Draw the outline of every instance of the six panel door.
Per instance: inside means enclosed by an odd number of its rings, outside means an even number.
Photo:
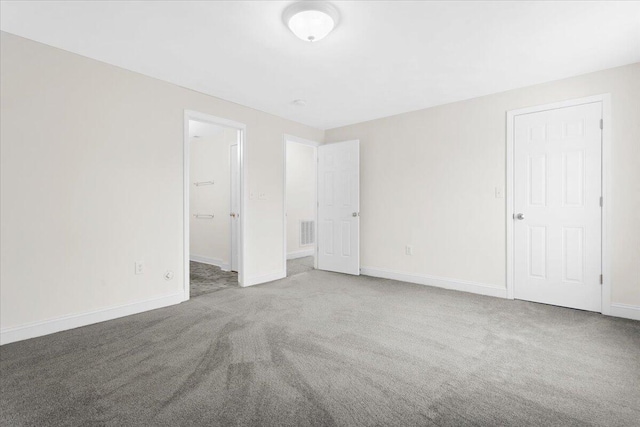
[[[602,131],[600,126],[602,114],[601,102],[586,104],[515,116],[514,178],[514,298],[593,311],[601,311],[601,211]]]
[[[359,275],[360,271],[359,242],[359,141],[355,140],[318,146],[318,269],[350,274]]]

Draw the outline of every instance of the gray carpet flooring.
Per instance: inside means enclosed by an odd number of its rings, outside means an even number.
[[[287,262],[287,277],[290,277],[309,272],[314,269],[314,256],[309,256],[311,257],[306,257],[289,260]]]
[[[238,276],[237,272],[228,271],[224,271],[219,267],[198,262],[190,261],[190,299],[207,293],[214,292],[231,287],[238,287]]]
[[[272,283],[248,288],[231,287],[203,295],[179,305],[4,346],[0,350],[0,425],[5,426],[151,426],[478,426],[577,425],[638,426],[640,419],[640,322],[545,305],[499,299],[367,277],[354,277],[313,270]]]

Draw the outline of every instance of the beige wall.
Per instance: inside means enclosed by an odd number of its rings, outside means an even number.
[[[640,63],[627,66],[390,117],[327,131],[325,135],[326,142],[354,139],[361,140],[361,263],[363,267],[381,268],[400,272],[476,282],[499,288],[505,288],[505,199],[494,198],[494,187],[505,188],[505,113],[509,110],[611,92],[613,123],[613,136],[611,178],[612,185],[611,218],[612,302],[640,306]],[[405,255],[406,244],[414,245],[414,256]]]
[[[315,220],[316,188],[316,172],[315,147],[293,142],[287,142],[286,172],[287,176],[286,186],[287,218],[287,253],[292,256],[296,253],[313,251],[314,245],[300,245],[300,221],[307,220]]]
[[[1,255],[0,323],[3,329],[179,294],[183,291],[183,116],[185,108],[247,124],[247,191],[266,193],[266,198],[248,200],[246,220],[246,280],[284,271],[283,248],[283,133],[313,140],[323,140],[322,131],[22,38],[2,32],[1,41]],[[145,261],[145,274],[134,275],[134,261]],[[166,270],[172,270],[176,276],[167,282],[163,277]]]
[[[246,216],[246,280],[258,280],[284,271],[283,247],[283,133],[318,141],[361,140],[362,266],[483,283],[498,288],[505,287],[505,201],[494,197],[495,186],[505,187],[505,114],[507,110],[607,92],[612,93],[613,125],[612,200],[613,302],[640,306],[640,166],[640,64],[628,66],[363,123],[325,132],[309,127],[2,32],[1,41],[1,216],[0,325],[4,330],[183,293],[182,161],[183,111],[189,109],[247,124],[247,192],[266,196],[248,200]],[[134,261],[145,262],[145,274],[134,275]],[[403,255],[406,243],[414,246],[414,256]],[[173,280],[163,280],[167,269],[175,273]]]
[[[230,244],[231,240],[230,211],[230,146],[237,143],[237,130],[220,128],[220,133],[214,135],[195,138],[190,138],[190,201],[190,256],[228,269],[230,262]],[[215,218],[195,218],[193,214],[213,214]],[[206,182],[213,181],[213,185],[194,186],[194,182]]]

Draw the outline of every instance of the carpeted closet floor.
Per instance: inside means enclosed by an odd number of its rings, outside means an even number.
[[[238,276],[237,272],[223,270],[219,267],[194,261],[190,261],[190,297],[193,298],[207,293],[214,292],[231,287],[238,287]],[[293,276],[310,271],[314,269],[314,259],[312,255],[309,257],[299,258],[287,261],[287,277]]]
[[[219,267],[194,261],[190,261],[190,299],[207,293],[214,292],[231,287],[238,287],[238,276],[237,272],[225,271]]]

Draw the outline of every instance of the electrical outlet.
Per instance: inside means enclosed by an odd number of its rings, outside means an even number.
[[[258,199],[261,200],[266,200],[267,196],[266,198],[266,193],[264,192],[260,192],[258,196]]]
[[[135,273],[136,275],[140,275],[144,274],[144,263],[141,261],[136,261],[135,264]]]
[[[405,254],[408,255],[412,256],[413,254],[413,246],[409,245],[408,244],[405,248]]]
[[[502,199],[500,198],[504,198],[504,191],[502,187],[495,187],[495,198]]]

